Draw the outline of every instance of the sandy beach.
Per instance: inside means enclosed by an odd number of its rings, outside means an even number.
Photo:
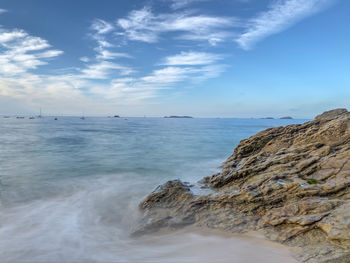
[[[227,263],[299,263],[292,255],[299,250],[269,241],[261,234],[257,232],[250,232],[246,234],[234,234],[217,230],[203,228],[187,227],[177,231],[170,231],[163,230],[155,234],[146,236],[139,238],[138,242],[143,243],[152,244],[156,251],[160,246],[162,250],[161,262],[176,262]],[[143,262],[150,262],[146,257]],[[153,257],[152,262],[158,262]],[[176,250],[172,249],[176,246]],[[169,246],[169,250],[165,249]]]

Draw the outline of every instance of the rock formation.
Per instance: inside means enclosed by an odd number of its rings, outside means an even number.
[[[233,153],[223,165],[222,172],[203,179],[200,184],[207,194],[200,194],[192,192],[193,186],[178,180],[170,181],[159,187],[139,205],[144,215],[135,234],[143,234],[166,227],[176,228],[191,224],[235,232],[243,232],[253,230],[263,231],[267,238],[292,246],[302,247],[303,251],[299,256],[300,261],[311,263],[350,263],[350,112],[344,109],[338,109],[321,114],[312,121],[302,124],[267,129],[247,139],[241,141]]]

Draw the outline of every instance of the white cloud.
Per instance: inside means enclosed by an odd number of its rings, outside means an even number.
[[[191,51],[189,52],[182,52],[179,54],[172,56],[166,57],[162,63],[160,64],[165,65],[171,66],[178,65],[204,65],[211,64],[219,60],[223,59],[223,56],[221,55],[211,53],[201,52],[195,52]]]
[[[86,79],[107,79],[111,76],[109,75],[113,73],[115,74],[118,73],[122,75],[128,75],[134,72],[131,68],[114,63],[106,61],[102,61],[95,64],[88,65],[87,67],[81,70],[82,74],[80,77]]]
[[[79,71],[82,73],[79,77],[85,79],[109,79],[111,74],[128,75],[135,71],[129,67],[121,65],[111,61],[117,58],[133,58],[128,53],[116,52],[109,50],[115,46],[107,40],[108,35],[112,32],[114,28],[112,24],[103,20],[99,19],[95,19],[90,27],[93,33],[88,34],[92,39],[96,41],[97,45],[94,49],[96,53],[94,63],[87,66]],[[92,60],[88,58],[83,56],[80,60],[86,63]]]
[[[188,7],[190,5],[199,2],[207,2],[211,0],[171,0],[171,4],[170,7],[175,10]],[[229,0],[232,1],[241,2],[245,3],[251,1],[249,0]]]
[[[160,84],[170,84],[183,81],[185,79],[190,75],[198,72],[198,69],[187,67],[166,67],[155,71],[150,75],[142,78],[141,80],[145,82],[145,83]]]
[[[47,41],[41,38],[29,35],[29,34],[22,30],[14,29],[16,30],[10,30],[0,29],[0,47],[2,47],[3,51],[0,55],[0,74],[10,75],[14,75],[24,73],[31,69],[36,69],[38,66],[47,64],[47,59],[49,59],[61,55],[63,52],[59,50],[49,49],[51,47]]]
[[[171,66],[160,69],[155,70],[149,75],[141,78],[140,80],[144,86],[151,85],[158,88],[171,88],[174,84],[179,83],[185,81],[189,81],[190,83],[194,83],[204,81],[208,79],[216,77],[224,71],[226,67],[225,65],[215,64],[211,65],[207,65],[199,67],[195,67],[187,66],[189,67]]]
[[[58,50],[49,50],[41,53],[39,53],[35,56],[38,58],[50,58],[58,56],[64,53],[62,52],[64,51]]]
[[[23,38],[27,36],[27,35],[28,34],[21,30],[17,30],[9,31],[2,30],[1,32],[0,30],[0,42],[1,44],[5,44],[9,42],[14,40]]]
[[[6,9],[1,9],[0,7],[0,14],[2,14],[8,12]]]
[[[103,20],[99,19],[95,19],[92,24],[91,27],[92,30],[96,31],[97,34],[105,34],[111,32],[114,28],[115,27],[111,24]]]
[[[208,41],[211,46],[215,46],[219,43],[223,42],[228,39],[233,38],[236,34],[233,32],[221,31],[217,32],[211,32],[207,34],[202,34],[199,32],[193,32],[189,34],[183,34],[178,37],[179,39],[195,41]]]
[[[140,82],[139,80],[131,78],[118,78],[120,79],[115,79],[111,81],[110,85],[107,87],[93,87],[91,90],[92,93],[102,96],[107,99],[111,99],[113,100],[117,99],[120,101],[124,101],[124,103],[136,102],[155,97],[157,96],[157,91],[161,88],[153,86],[148,86]]]
[[[111,60],[117,58],[132,58],[132,56],[128,54],[124,53],[114,52],[112,52],[108,50],[102,49],[103,50],[99,50],[99,52],[96,58],[102,60]]]
[[[333,1],[331,0],[280,0],[273,3],[268,11],[263,12],[249,21],[246,32],[240,35],[236,40],[240,47],[247,50],[251,48],[255,43],[269,36],[280,32],[284,30],[303,19],[320,11]]]
[[[187,66],[183,67],[179,66],[169,66],[159,69],[154,70],[151,74],[137,78],[120,78],[112,80],[109,85],[103,86],[92,86],[90,92],[96,95],[101,96],[106,99],[116,99],[125,103],[132,103],[156,97],[158,97],[161,90],[171,89],[175,85],[184,81],[189,81],[195,84],[195,83],[203,81],[207,79],[216,77],[224,71],[226,67],[225,65],[221,65],[213,64],[214,65],[194,66]]]
[[[120,19],[116,22],[123,31],[118,34],[123,35],[129,40],[140,41],[148,43],[153,43],[158,42],[162,34],[172,32],[180,33],[183,39],[192,40],[205,40],[211,43],[216,43],[222,41],[227,35],[225,33],[225,29],[231,28],[239,26],[237,19],[226,17],[219,17],[203,15],[194,15],[187,12],[167,14],[161,14],[155,15],[148,7],[140,10],[135,10],[130,13],[127,18]]]
[[[209,1],[207,0],[172,0],[171,7],[173,9],[180,9],[186,7],[191,4],[196,2],[200,2]]]
[[[81,61],[86,63],[90,61],[90,59],[88,57],[84,56],[85,57],[81,57],[80,60]]]
[[[109,60],[118,57],[118,53],[114,53],[107,50],[109,48],[111,48],[115,46],[105,39],[109,33],[114,30],[114,26],[112,24],[101,19],[95,19],[92,23],[90,27],[90,29],[94,32],[88,35],[97,42],[97,46],[94,50],[98,53],[96,56],[96,58],[101,60],[105,59]]]
[[[201,68],[201,74],[200,74],[193,79],[194,82],[200,82],[204,81],[208,79],[216,78],[217,77],[225,71],[227,70],[228,65],[222,64],[214,64],[210,65],[207,65]]]
[[[18,49],[20,48],[23,52],[40,50],[45,49],[50,47],[50,46],[47,41],[41,38],[32,36],[22,30],[17,30],[17,29],[9,31],[0,28],[0,45],[1,45],[5,48],[15,50],[13,49]]]
[[[5,77],[0,78],[0,97],[10,98],[19,102],[22,106],[28,110],[38,109],[39,107],[43,107],[45,112],[49,114],[73,114],[71,113],[80,114],[84,110],[93,109],[94,114],[103,112],[113,107],[111,102],[98,100],[85,95],[80,88],[89,86],[88,83],[81,80],[77,80],[74,76],[50,76],[44,75],[24,74],[19,77],[13,77],[9,78]]]
[[[176,55],[166,57],[158,67],[150,73],[135,77],[131,77],[135,70],[116,61],[121,58],[134,58],[128,54],[116,51],[118,47],[113,40],[116,32],[113,25],[98,18],[91,24],[89,36],[96,42],[95,56],[84,56],[79,59],[85,63],[81,68],[68,69],[57,71],[55,75],[47,75],[31,73],[30,69],[35,69],[40,66],[48,63],[49,59],[59,56],[63,52],[51,47],[47,40],[33,36],[22,30],[5,30],[0,27],[0,46],[5,51],[0,54],[0,96],[6,96],[23,100],[29,97],[34,101],[58,108],[64,103],[66,109],[80,108],[82,104],[97,105],[97,101],[106,104],[138,103],[144,100],[159,96],[162,90],[174,88],[178,84],[184,81],[192,83],[214,77],[222,72],[223,66],[215,64],[224,57],[220,55],[206,52],[182,52]],[[118,20],[119,27],[126,29],[122,32],[129,40],[133,31],[141,41],[147,42],[154,36],[154,41],[158,41],[163,33],[172,32],[178,32],[177,38],[201,41],[210,41],[217,42],[214,38],[228,38],[221,29],[232,26],[233,19],[184,13],[180,14],[165,14],[155,15],[146,8],[135,12],[125,20]]]
[[[111,107],[117,103],[109,101],[118,97],[118,104],[128,101],[134,103],[146,98],[154,97],[156,93],[149,88],[140,87],[134,90],[124,78],[125,87],[121,88],[117,85],[116,81],[111,81],[112,76],[122,76],[129,75],[135,71],[129,67],[121,65],[110,60],[122,57],[127,58],[131,58],[128,54],[117,52],[112,52],[106,48],[113,46],[105,39],[110,30],[108,24],[99,22],[93,26],[95,31],[94,36],[97,38],[96,57],[93,62],[79,69],[69,70],[62,74],[48,75],[31,73],[29,70],[47,64],[49,59],[56,57],[63,53],[62,51],[53,49],[47,40],[30,35],[23,30],[16,29],[12,30],[6,30],[0,26],[0,96],[11,98],[21,101],[25,104],[31,106],[37,103],[41,106],[53,109],[51,110],[75,111],[83,105],[97,105],[101,108],[108,106]],[[87,63],[92,61],[87,57],[80,58],[80,60]],[[104,94],[103,98],[97,98],[100,94]],[[87,96],[86,93],[89,93],[94,96]],[[64,109],[60,106],[64,103]],[[103,80],[103,86],[100,80]]]

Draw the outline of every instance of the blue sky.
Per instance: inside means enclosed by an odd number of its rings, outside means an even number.
[[[0,114],[34,114],[41,106],[47,114],[79,115],[83,112],[87,115],[161,116],[168,115],[191,115],[201,117],[245,117],[280,116],[309,117],[331,108],[348,107],[350,99],[350,2],[343,0],[133,0],[123,1],[101,0],[34,0],[1,0],[0,5]]]

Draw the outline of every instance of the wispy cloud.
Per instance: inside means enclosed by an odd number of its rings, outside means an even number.
[[[177,10],[180,9],[185,8],[193,4],[201,2],[210,2],[208,1],[216,2],[213,0],[171,0],[171,2],[170,6],[173,10]],[[230,1],[234,1],[239,2],[246,3],[252,0],[228,0]],[[168,1],[170,0],[166,0],[164,1]]]
[[[331,0],[279,0],[273,2],[268,11],[262,13],[248,21],[247,30],[239,36],[236,40],[240,47],[246,50],[250,49],[255,43],[269,36],[280,32],[286,29],[305,18],[314,14],[324,9],[328,5],[334,1]]]
[[[112,80],[110,84],[106,86],[95,86],[90,89],[91,93],[101,96],[106,99],[117,99],[127,103],[133,103],[157,97],[162,90],[167,90],[172,89],[175,85],[184,81],[188,81],[195,83],[205,80],[209,78],[217,77],[224,69],[224,65],[208,65],[200,67],[190,67],[170,66],[155,70],[150,74],[146,76],[137,78],[120,78]]]
[[[104,60],[112,60],[116,58],[132,58],[132,56],[128,54],[124,53],[116,52],[112,52],[108,50],[103,49],[101,50],[97,50],[99,51],[97,56],[96,57],[97,59]]]
[[[145,82],[145,83],[160,84],[166,84],[166,85],[174,83],[183,81],[191,75],[199,72],[198,69],[194,68],[186,67],[167,67],[157,70],[156,70],[150,75],[142,78],[141,80]]]
[[[119,60],[134,58],[128,54],[120,51],[115,41],[117,31],[112,24],[101,19],[93,20],[88,36],[95,42],[95,56],[82,56],[79,60],[85,63],[79,68],[62,69],[54,75],[39,73],[31,70],[49,62],[49,60],[62,54],[63,52],[52,47],[46,39],[30,35],[21,29],[7,30],[0,27],[0,77],[0,95],[22,100],[30,104],[34,101],[51,108],[59,108],[63,101],[67,110],[77,110],[82,104],[91,105],[132,104],[159,96],[161,91],[176,88],[176,84],[186,81],[193,83],[214,77],[221,73],[224,67],[216,63],[223,59],[222,55],[206,52],[189,51],[166,57],[154,65],[155,69],[148,73],[139,72],[136,78],[135,70],[130,66],[122,64]],[[203,16],[195,16],[188,13],[177,14],[154,15],[151,11],[144,9],[140,11],[151,15],[150,21],[145,17],[138,21],[137,16],[128,21],[129,25],[123,33],[129,39],[129,32],[141,30],[142,23],[146,28],[145,38],[149,38],[153,33],[156,40],[161,39],[161,34],[168,32],[179,32],[177,38],[187,35],[198,38],[200,31],[213,35],[217,29],[231,26],[232,19],[226,18]],[[27,100],[28,96],[32,100]]]
[[[95,31],[99,34],[105,34],[111,32],[114,28],[114,26],[112,24],[105,21],[101,19],[95,19],[91,25],[91,29]]]
[[[52,49],[50,49],[51,47],[47,40],[37,37],[29,35],[28,33],[22,30],[14,29],[16,30],[10,30],[0,29],[0,45],[4,51],[0,55],[0,74],[13,75],[24,73],[31,69],[36,69],[38,66],[47,64],[47,59],[59,56],[63,53],[63,51]]]
[[[88,57],[84,56],[85,57],[81,57],[80,60],[81,61],[86,63],[90,61],[90,59]]]
[[[82,74],[78,77],[86,79],[109,79],[111,74],[128,75],[135,71],[129,67],[120,64],[112,61],[118,58],[133,58],[129,54],[118,52],[110,51],[115,46],[107,40],[108,35],[114,30],[114,26],[110,23],[101,19],[94,19],[90,27],[91,33],[88,35],[95,41],[97,45],[94,49],[96,53],[95,58],[91,59],[87,57],[80,58],[81,62],[87,63],[91,62],[92,63],[84,66],[86,67],[80,70]]]
[[[192,3],[199,2],[210,1],[208,0],[172,0],[171,7],[171,8],[176,10],[177,9],[185,8],[186,7],[192,4]]]
[[[188,40],[195,41],[207,41],[211,46],[215,46],[219,44],[220,43],[227,41],[226,40],[234,38],[237,34],[236,32],[222,31],[214,32],[216,31],[210,32],[207,33],[209,34],[202,34],[201,32],[197,32],[193,31],[195,32],[187,33],[183,34],[178,37],[178,39]]]
[[[221,55],[210,53],[189,51],[191,52],[182,52],[179,54],[173,56],[169,56],[165,58],[161,65],[166,65],[170,66],[179,65],[206,65],[211,64],[219,60],[223,59],[223,56]]]
[[[237,27],[239,26],[238,20],[234,18],[228,17],[201,15],[195,15],[187,12],[175,13],[155,14],[148,8],[142,8],[144,9],[131,11],[127,17],[118,20],[117,23],[121,30],[118,35],[123,35],[129,40],[146,42],[147,43],[155,43],[159,41],[162,34],[172,32],[180,34],[176,37],[188,40],[207,41],[212,44],[222,41],[222,39],[228,36],[226,29]]]
[[[176,84],[184,81],[194,84],[204,81],[208,79],[217,77],[219,75],[226,69],[226,65],[218,64],[211,64],[213,65],[208,65],[196,67],[188,66],[183,67],[179,66],[170,66],[155,70],[150,75],[140,78],[140,81],[144,87],[149,87],[161,89],[168,89],[172,88]]]
[[[119,78],[113,79],[109,85],[93,87],[90,90],[91,93],[101,96],[107,99],[115,99],[122,100],[129,103],[157,97],[159,96],[160,91],[172,89],[177,84],[185,81],[194,84],[204,81],[210,78],[214,78],[221,74],[226,69],[226,65],[215,63],[223,58],[221,55],[197,52],[181,52],[181,53],[173,56],[165,57],[160,65],[165,66],[162,68],[153,70],[151,73],[145,76],[136,77]]]
[[[104,98],[110,100],[116,100],[121,101],[124,103],[137,103],[146,99],[157,97],[157,92],[162,88],[155,86],[148,85],[144,83],[139,79],[129,78],[119,78],[117,79],[113,79],[108,86],[100,86],[91,88],[91,92]]]
[[[87,67],[81,70],[82,74],[80,77],[86,79],[109,79],[110,75],[113,74],[128,75],[134,72],[132,69],[126,66],[119,65],[119,64],[107,61],[102,61],[97,63],[88,65]]]
[[[6,9],[1,9],[0,7],[0,14],[2,14],[8,12]]]
[[[85,101],[91,105],[94,102],[87,98],[85,91],[89,91],[91,87],[98,87],[102,85],[97,82],[102,79],[108,83],[112,76],[121,76],[128,75],[134,72],[131,68],[111,61],[110,60],[121,57],[130,58],[127,54],[109,51],[107,41],[103,38],[98,38],[97,42],[96,57],[92,60],[86,56],[79,59],[86,63],[82,68],[71,69],[55,75],[37,73],[32,70],[48,63],[50,59],[55,58],[64,52],[52,48],[48,41],[42,38],[30,35],[26,31],[18,29],[8,30],[0,27],[0,96],[5,96],[25,100],[29,97],[43,103],[43,100],[53,102],[53,104],[60,105],[64,101],[65,105],[72,102],[71,106],[74,107],[73,101]],[[100,20],[91,27],[96,37],[107,35],[110,31],[108,24]]]

